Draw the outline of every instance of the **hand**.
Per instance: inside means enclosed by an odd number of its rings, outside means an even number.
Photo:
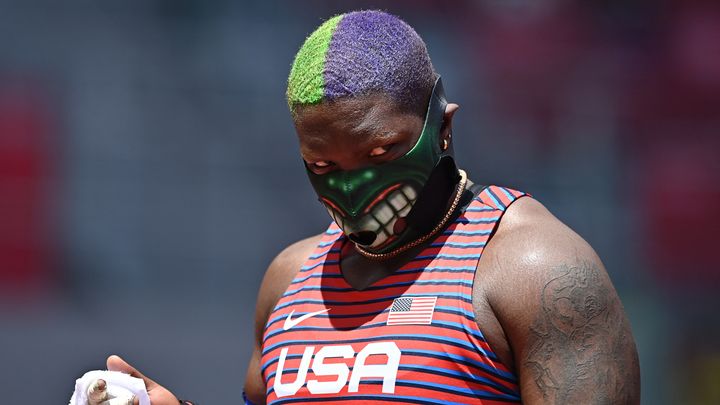
[[[87,391],[88,405],[137,405],[138,401],[135,396],[127,397],[115,397],[110,394],[107,389],[107,384],[105,380],[101,379],[97,379],[91,384]]]
[[[127,363],[118,356],[114,355],[107,358],[107,369],[111,371],[119,371],[128,374],[133,377],[139,378],[143,380],[150,398],[152,405],[178,405],[179,401],[170,391],[145,376]],[[89,405],[139,405],[138,399],[133,397],[131,401],[125,399],[108,399],[106,382],[102,380],[96,380],[90,387],[88,394]]]

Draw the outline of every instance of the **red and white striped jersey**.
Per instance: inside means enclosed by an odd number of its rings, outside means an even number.
[[[484,320],[475,318],[472,305],[472,288],[476,267],[485,246],[507,207],[524,193],[497,186],[488,186],[479,193],[458,218],[417,256],[392,274],[358,292],[344,280],[339,267],[342,245],[348,241],[334,223],[329,227],[318,246],[302,267],[270,315],[264,331],[261,366],[267,389],[267,404],[307,404],[312,403],[341,404],[367,402],[391,402],[403,404],[492,404],[521,401],[517,379],[497,357],[487,343],[479,326]]]

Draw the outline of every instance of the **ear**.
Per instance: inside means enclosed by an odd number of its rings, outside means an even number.
[[[448,103],[445,109],[443,120],[443,122],[440,133],[440,138],[441,146],[443,142],[451,143],[452,134],[452,122],[455,112],[461,107],[457,104],[453,103]]]

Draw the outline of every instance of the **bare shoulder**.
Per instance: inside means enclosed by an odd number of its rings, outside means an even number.
[[[483,254],[483,271],[486,284],[485,292],[492,301],[504,301],[507,296],[505,288],[523,287],[532,289],[549,276],[556,265],[567,265],[571,262],[595,263],[602,268],[600,259],[589,244],[576,233],[551,214],[541,203],[531,197],[525,197],[514,202],[503,216],[496,231]],[[597,272],[606,275],[604,267]],[[528,304],[522,298],[520,304]]]
[[[296,242],[283,249],[273,260],[268,267],[264,276],[260,289],[256,306],[256,320],[262,324],[259,332],[262,334],[262,328],[270,313],[297,273],[304,262],[310,255],[316,247],[322,237],[322,233]]]
[[[521,392],[525,403],[569,403],[632,404],[639,403],[639,369],[634,339],[620,300],[600,259],[589,244],[550,213],[542,204],[531,198],[521,198],[508,208],[483,256],[483,292],[507,336],[521,383]]]

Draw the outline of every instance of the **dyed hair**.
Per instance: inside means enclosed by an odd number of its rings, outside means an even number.
[[[425,44],[413,28],[397,17],[381,11],[356,11],[332,17],[319,26],[306,40],[296,55],[288,80],[287,102],[294,115],[299,107],[346,98],[381,93],[390,97],[400,109],[417,113],[424,117],[430,94],[437,76],[433,67]]]

